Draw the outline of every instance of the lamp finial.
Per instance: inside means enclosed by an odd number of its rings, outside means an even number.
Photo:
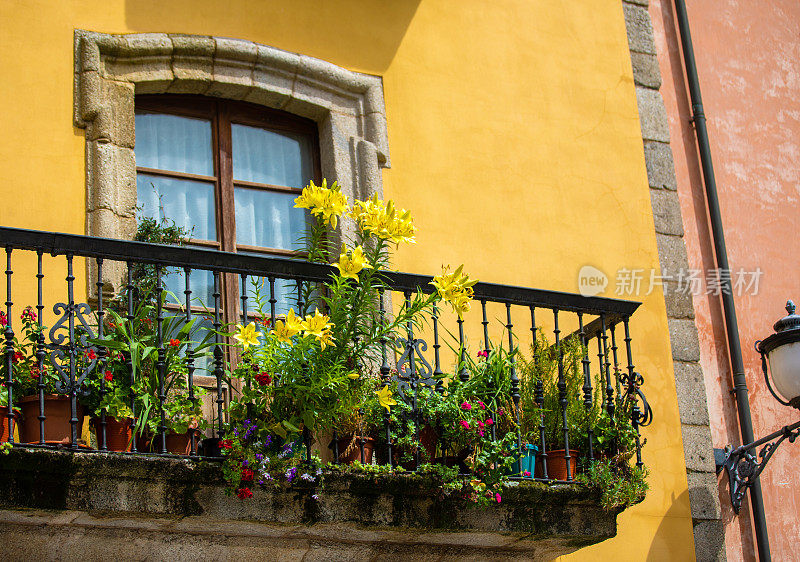
[[[796,307],[792,300],[788,300],[786,305],[786,309],[789,315],[791,315],[795,314]]]

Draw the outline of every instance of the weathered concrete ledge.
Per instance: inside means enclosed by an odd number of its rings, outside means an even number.
[[[245,501],[225,494],[219,465],[189,460],[93,453],[16,449],[0,458],[0,537],[15,559],[45,555],[66,544],[79,544],[73,559],[91,560],[113,551],[122,559],[146,557],[146,552],[159,553],[155,558],[192,559],[205,558],[276,559],[308,556],[314,559],[392,557],[452,557],[475,556],[490,559],[518,557],[553,558],[616,535],[616,514],[601,510],[598,494],[579,485],[510,484],[504,492],[502,504],[486,508],[472,507],[461,499],[441,497],[433,478],[411,475],[325,474],[324,483],[271,490],[254,489],[254,497]]]

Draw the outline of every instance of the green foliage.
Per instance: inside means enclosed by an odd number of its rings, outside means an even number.
[[[628,452],[603,460],[596,460],[582,473],[577,476],[577,481],[581,482],[597,489],[601,492],[601,504],[604,509],[611,511],[616,510],[620,511],[643,500],[648,490],[648,485],[646,481],[648,471],[646,467],[630,466],[630,460],[633,452]]]

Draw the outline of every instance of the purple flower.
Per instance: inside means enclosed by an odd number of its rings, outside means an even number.
[[[260,462],[264,459],[264,455],[260,453],[256,453],[255,455],[255,459],[259,462]]]
[[[302,479],[306,481],[314,482],[315,480],[315,478],[309,474],[308,473],[304,473],[299,477]]]
[[[286,471],[285,475],[287,482],[291,483],[295,477],[296,476],[297,468],[295,467],[291,467]]]
[[[271,445],[272,441],[272,437],[268,435],[265,439],[264,442],[264,448],[268,448]]]
[[[244,459],[241,464],[242,467],[245,468],[249,466],[249,463],[247,459]]]
[[[319,495],[317,494],[313,494],[311,497],[313,500],[318,501],[319,501]]]

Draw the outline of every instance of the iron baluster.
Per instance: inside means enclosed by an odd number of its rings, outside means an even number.
[[[130,404],[132,415],[131,423],[134,428],[134,432],[131,444],[131,448],[132,452],[137,452],[137,437],[135,434],[135,429],[137,425],[135,385],[136,381],[133,365],[133,359],[130,351],[125,353],[125,359],[130,377]],[[134,315],[134,288],[132,271],[133,265],[129,260],[127,263],[127,282],[126,286],[127,300],[127,309],[126,318],[128,326],[127,327],[129,334],[134,335],[136,328],[133,323]]]
[[[537,373],[534,395],[534,400],[538,407],[539,413],[540,450],[538,456],[541,463],[542,473],[544,479],[548,479],[546,444],[544,417],[544,395],[543,382],[538,370],[538,353],[540,352],[539,345],[538,330],[536,326],[535,313],[535,307],[530,306],[531,318],[531,330],[533,338],[534,351],[533,356],[534,368],[534,372]]]
[[[191,403],[196,405],[198,401],[195,396],[194,392],[193,375],[195,369],[194,360],[194,353],[192,343],[192,339],[194,330],[193,326],[189,330],[186,345],[186,358],[187,374],[188,396]],[[185,299],[185,320],[187,325],[191,325],[192,321],[191,298],[192,293],[190,284],[191,268],[185,266],[184,271],[185,287],[184,291]],[[196,455],[196,435],[193,430],[190,435],[190,455]]]
[[[414,355],[415,347],[415,341],[413,329],[413,322],[410,318],[406,323],[408,360],[410,377],[410,384],[412,391],[412,414],[414,423],[416,447],[415,452],[415,464],[418,469],[420,462],[420,448],[419,444],[420,436],[418,402],[418,396],[419,388],[417,378],[416,360]],[[407,291],[404,294],[406,308],[410,308],[411,293]]]
[[[6,247],[7,268],[5,272],[7,284],[6,315],[6,323],[4,332],[5,340],[6,386],[8,403],[7,404],[7,412],[8,442],[14,444],[14,439],[13,435],[14,425],[13,398],[13,381],[14,337],[14,333],[12,327],[12,310],[13,302],[11,301],[12,289],[12,263],[11,259],[12,249],[11,245]]]
[[[97,280],[96,284],[98,300],[97,315],[98,320],[97,324],[98,328],[97,337],[102,340],[104,332],[104,321],[105,311],[103,307],[103,281],[102,274],[103,258],[97,258]],[[107,392],[106,386],[105,369],[107,365],[107,355],[105,346],[101,346],[98,350],[98,360],[100,379],[100,385],[99,394],[102,401]],[[101,451],[107,451],[107,430],[106,409],[102,408],[100,414],[100,434],[97,438],[100,440],[99,447]]]
[[[465,338],[463,326],[463,319],[459,316],[457,320],[459,331],[459,378],[461,382],[467,382],[469,379],[469,375],[466,366],[466,357]]]
[[[269,285],[269,300],[268,300],[270,307],[270,317],[271,327],[275,328],[274,327],[276,319],[276,306],[277,300],[275,297],[275,277],[270,276],[268,279]]]
[[[380,376],[382,383],[382,388],[387,388],[390,384],[390,370],[387,359],[387,348],[386,327],[385,294],[383,288],[379,292],[379,313],[381,329],[381,335],[380,339],[382,360],[380,370]],[[391,416],[389,411],[384,412],[384,421],[386,434],[387,450],[387,465],[392,466],[391,420]]]
[[[484,340],[484,350],[488,356],[490,349],[490,344],[488,332],[488,327],[489,323],[487,318],[486,301],[485,299],[481,299],[482,317],[482,321]]]
[[[626,317],[623,322],[625,335],[624,341],[626,346],[628,378],[627,385],[627,395],[629,399],[633,401],[631,413],[631,421],[636,435],[635,439],[637,466],[641,468],[643,464],[641,456],[641,447],[639,430],[640,412],[636,396],[637,388],[637,373],[635,373],[635,368],[632,357],[631,339],[629,329],[629,322]]]
[[[600,371],[605,373],[605,397],[606,409],[610,419],[614,419],[614,389],[611,382],[610,361],[609,357],[608,338],[605,321],[605,315],[601,314],[600,317],[601,324],[603,363]]]
[[[213,274],[214,323],[213,324],[215,332],[214,361],[214,370],[216,381],[217,396],[216,400],[217,408],[217,430],[218,438],[222,439],[224,434],[223,425],[223,405],[225,400],[222,395],[223,359],[222,342],[220,331],[221,327],[220,306],[220,272],[215,270]]]
[[[508,339],[510,363],[510,372],[511,394],[514,410],[514,417],[517,427],[517,450],[521,455],[522,447],[520,424],[520,397],[519,379],[516,372],[515,361],[515,353],[516,349],[514,345],[513,328],[511,313],[511,304],[506,302],[506,308]],[[493,431],[495,425],[493,423]]]
[[[590,361],[588,355],[588,350],[587,339],[585,331],[582,312],[577,313],[579,324],[579,337],[583,351],[582,367],[584,380],[583,390],[584,398],[584,407],[589,415],[593,406],[592,393],[591,375],[590,368]],[[588,424],[588,456],[590,461],[594,458],[593,445],[593,435],[592,424]]]
[[[164,406],[166,401],[165,387],[166,367],[166,351],[164,347],[163,324],[163,299],[162,276],[162,265],[158,262],[155,266],[157,301],[156,300],[157,313],[156,317],[157,331],[156,337],[157,355],[156,369],[158,378],[159,404],[159,408],[160,422],[159,427],[160,443],[160,454],[167,454],[166,441],[166,419]]]
[[[439,322],[438,309],[434,302],[432,309],[432,317],[434,340],[434,345],[433,343],[435,365],[433,375],[436,380],[437,378],[437,390],[443,391],[441,384],[441,376],[443,373],[441,369],[440,356],[440,351],[441,345],[439,341],[438,320]]]
[[[75,388],[76,356],[77,351],[75,343],[75,323],[74,312],[75,308],[74,293],[73,253],[66,253],[68,274],[66,278],[68,290],[68,303],[67,307],[68,319],[69,347],[69,383],[68,390],[70,398],[70,406],[71,416],[70,420],[71,430],[71,448],[76,449],[78,445],[77,428],[78,423],[77,412],[77,389]]]
[[[620,378],[619,373],[618,348],[615,336],[615,330],[616,324],[612,322],[609,327],[611,335],[611,348],[613,360],[614,376],[616,387],[616,400],[619,401],[621,394]]]
[[[304,305],[305,305],[303,297],[303,281],[298,279],[296,283],[298,296],[297,299],[298,311],[298,315],[302,317],[305,315]]]
[[[43,252],[40,248],[37,252],[37,291],[38,295],[37,304],[37,314],[38,332],[36,349],[38,380],[37,386],[39,406],[39,413],[38,417],[39,423],[40,444],[45,444],[45,422],[46,418],[44,408],[44,391],[45,387],[44,378],[45,339],[43,321],[43,312],[44,308],[43,299]]]
[[[571,461],[569,442],[569,430],[567,416],[567,398],[566,385],[563,360],[563,352],[558,319],[559,309],[553,309],[554,317],[554,327],[555,345],[557,357],[558,377],[558,381],[557,386],[559,394],[559,402],[561,407],[562,417],[562,428],[564,439],[564,458],[567,480],[571,480],[570,460]]]

